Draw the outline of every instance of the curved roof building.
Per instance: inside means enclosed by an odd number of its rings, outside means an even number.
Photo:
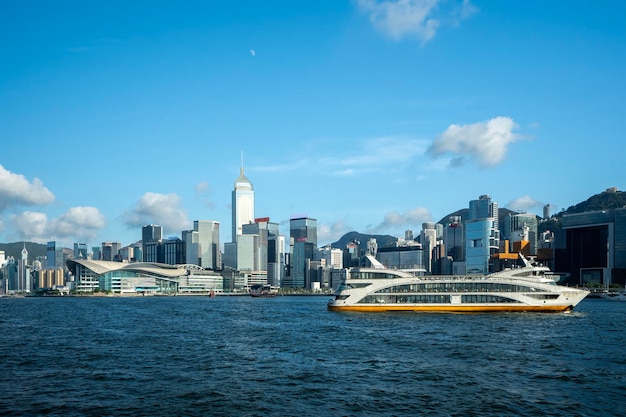
[[[116,293],[160,293],[169,294],[176,293],[181,278],[189,274],[188,269],[183,265],[172,265],[148,262],[132,263],[126,263],[106,261],[99,261],[80,259],[70,259],[66,262],[69,269],[76,279],[76,290],[89,292],[94,290],[109,291]]]

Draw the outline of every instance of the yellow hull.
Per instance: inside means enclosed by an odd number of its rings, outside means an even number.
[[[520,305],[506,305],[502,306],[494,305],[490,306],[480,305],[473,306],[465,305],[437,305],[433,306],[423,305],[374,305],[370,306],[362,305],[354,305],[352,306],[328,306],[328,310],[335,311],[379,312],[398,312],[403,311],[426,312],[447,312],[460,313],[465,312],[469,313],[482,312],[561,312],[571,310],[573,306],[548,306],[542,305],[538,306]]]

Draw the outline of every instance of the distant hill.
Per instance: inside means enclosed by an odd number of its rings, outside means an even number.
[[[355,231],[351,232],[347,233],[343,236],[337,241],[331,244],[331,247],[334,248],[344,249],[348,243],[354,240],[359,241],[361,246],[362,247],[367,244],[368,240],[375,237],[378,247],[392,247],[396,245],[397,238],[389,235],[380,235],[362,234]]]
[[[593,211],[606,210],[626,207],[626,192],[619,191],[615,188],[609,188],[603,192],[595,195],[585,201],[572,206],[557,215],[560,217],[564,214],[572,214]]]
[[[449,217],[453,216],[457,216],[461,217],[462,221],[468,220],[469,216],[469,209],[465,208],[456,211],[445,216],[441,219],[438,223],[445,225],[449,222]],[[506,217],[510,214],[515,214],[518,212],[505,208],[498,208],[498,215],[501,223],[505,217]]]
[[[24,246],[24,242],[16,242],[12,243],[0,243],[0,251],[5,251],[5,258],[8,259],[10,255],[17,260],[21,259],[21,253]],[[26,242],[25,245],[28,255],[29,262],[40,256],[46,256],[47,249],[47,245],[30,242]]]
[[[626,207],[626,192],[619,191],[617,188],[610,188],[602,192],[592,196],[586,200],[575,205],[571,206],[555,215],[551,218],[538,224],[538,232],[540,233],[546,230],[556,231],[561,229],[561,219],[564,215],[595,211],[615,209]]]

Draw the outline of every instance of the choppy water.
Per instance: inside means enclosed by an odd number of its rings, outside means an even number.
[[[66,298],[0,299],[0,415],[60,415],[64,416],[141,415],[323,416],[436,415],[452,416],[539,415],[570,416],[626,415],[626,303],[585,300],[570,314],[511,313],[507,314],[346,313],[326,311],[326,297],[280,297],[269,299],[245,297]]]

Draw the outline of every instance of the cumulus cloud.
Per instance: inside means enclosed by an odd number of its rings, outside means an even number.
[[[12,206],[25,205],[33,205],[37,206],[46,205],[54,201],[54,195],[44,186],[42,181],[37,178],[30,182],[22,175],[13,173],[7,170],[0,164],[0,211]]]
[[[324,244],[335,242],[348,232],[351,231],[343,219],[330,224],[319,224],[317,230],[318,242],[323,245]]]
[[[425,43],[432,39],[435,35],[442,22],[439,18],[435,17],[438,7],[442,2],[438,0],[358,0],[359,8],[369,14],[370,20],[375,28],[394,39],[398,40],[409,37],[418,39]],[[454,7],[452,11],[442,13],[442,17],[451,21],[453,25],[457,25],[459,20],[467,18],[477,10],[468,0],[462,0],[460,7]]]
[[[450,125],[439,137],[435,138],[428,151],[434,158],[447,154],[452,155],[454,164],[458,165],[470,158],[476,159],[481,167],[490,167],[502,162],[510,144],[521,137],[513,132],[518,126],[510,117],[496,117],[487,121],[465,125]]]
[[[146,192],[140,199],[132,209],[123,214],[122,220],[127,227],[132,228],[139,228],[147,224],[157,224],[162,226],[165,233],[174,233],[178,234],[183,230],[191,229],[192,224],[189,220],[186,212],[182,207],[182,202],[179,196],[173,193],[165,194]]]
[[[544,204],[540,201],[536,200],[529,196],[524,196],[516,199],[508,203],[507,207],[512,210],[522,212],[526,212],[532,210],[532,209],[543,208]]]
[[[432,216],[428,210],[420,207],[401,213],[394,211],[388,212],[385,216],[384,220],[378,225],[368,230],[368,233],[375,234],[395,234],[402,229],[412,229],[421,228],[422,223],[432,221]]]
[[[95,238],[99,230],[105,227],[105,219],[101,212],[95,207],[75,207],[70,209],[59,217],[55,219],[49,220],[46,214],[39,212],[27,211],[17,214],[11,215],[11,223],[17,234],[20,240],[26,240],[38,242],[45,242],[51,240],[87,240]]]
[[[395,39],[401,39],[405,37],[414,37],[421,40],[422,42],[426,42],[433,38],[439,25],[439,21],[431,16],[431,15],[440,0],[403,0],[393,1],[359,0],[359,5],[361,9],[369,13],[370,20],[377,29],[387,35]]]

